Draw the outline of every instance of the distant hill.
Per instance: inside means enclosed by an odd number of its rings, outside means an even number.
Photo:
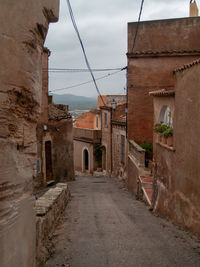
[[[59,95],[53,94],[53,100],[55,104],[65,104],[69,105],[69,110],[71,111],[76,109],[81,110],[89,110],[95,108],[97,108],[97,98],[92,98],[80,96],[73,95],[71,94],[67,94]]]

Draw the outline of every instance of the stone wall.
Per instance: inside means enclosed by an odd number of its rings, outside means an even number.
[[[145,150],[141,148],[141,147],[132,140],[129,141],[128,152],[128,174],[127,181],[126,186],[127,184],[127,189],[131,192],[135,194],[137,194],[137,186],[139,175],[144,174],[145,156]]]
[[[102,166],[104,167],[108,175],[111,175],[112,171],[112,156],[111,137],[111,115],[112,117],[111,110],[112,112],[111,108],[101,108],[102,114],[101,113],[102,125],[102,137],[101,144],[104,148],[105,146],[105,155],[103,152],[103,154],[105,157],[106,158],[105,163],[106,166]],[[107,118],[105,122],[105,116]],[[104,158],[103,161],[104,163]],[[106,115],[104,114],[108,114]]]
[[[53,178],[56,182],[65,181],[69,181],[74,180],[75,176],[74,176],[73,145],[73,132],[72,121],[71,117],[66,119],[58,120],[59,121],[54,120],[50,120],[48,126],[50,134],[52,138],[52,162]]]
[[[112,161],[113,169],[112,174],[114,177],[118,177],[120,179],[124,179],[125,181],[127,174],[126,175],[127,168],[126,170],[127,162],[127,146],[126,131],[125,124],[119,125],[121,124],[116,124],[112,123]],[[124,162],[122,162],[122,139],[121,141],[122,135],[124,138],[124,142],[125,140],[124,147]]]
[[[1,193],[0,216],[0,253],[1,265],[5,267],[34,267],[35,263],[35,220],[34,203],[32,194],[33,188],[32,184],[36,169],[36,158],[37,154],[36,137],[36,124],[39,114],[42,95],[42,79],[41,75],[42,63],[42,55],[43,45],[48,29],[49,22],[56,22],[58,18],[59,0],[21,0],[19,1],[1,1],[0,32],[0,46],[1,52],[0,75],[0,152],[0,189]]]
[[[68,188],[67,184],[58,183],[54,188],[50,189],[42,196],[37,200],[35,204],[36,214],[36,245],[37,249],[36,254],[36,267],[43,267],[51,252],[51,245],[50,241],[53,233],[64,211],[69,200],[70,194],[69,188]]]

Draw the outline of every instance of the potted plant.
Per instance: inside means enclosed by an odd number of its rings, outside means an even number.
[[[168,146],[172,146],[173,144],[173,128],[169,126],[168,126],[166,130],[163,132],[163,136],[165,139]]]
[[[149,143],[145,141],[140,145],[145,151],[145,167],[148,168],[149,160],[150,153],[151,153],[153,148],[152,144]]]
[[[162,142],[162,136],[163,132],[167,129],[168,126],[164,124],[164,123],[162,120],[161,122],[156,124],[154,129],[154,133],[155,131],[158,135],[158,141],[161,142]]]

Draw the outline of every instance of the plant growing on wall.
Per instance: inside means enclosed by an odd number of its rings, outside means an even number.
[[[152,144],[149,143],[145,141],[143,142],[142,142],[140,146],[144,149],[147,154],[151,153],[149,152],[152,151],[153,147]]]

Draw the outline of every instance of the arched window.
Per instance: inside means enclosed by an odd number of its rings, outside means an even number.
[[[164,105],[161,110],[159,116],[159,122],[163,121],[164,124],[169,126],[171,127],[173,126],[172,115],[170,108],[166,105]]]

